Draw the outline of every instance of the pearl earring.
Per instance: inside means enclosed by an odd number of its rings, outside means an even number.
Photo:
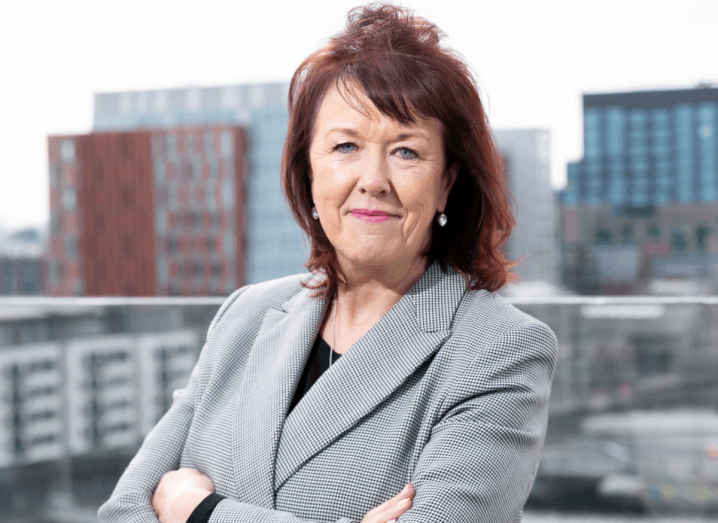
[[[437,220],[440,227],[444,227],[446,224],[448,220],[447,216],[445,213],[441,212],[439,215]]]
[[[313,207],[311,213],[312,217],[314,220],[318,220],[319,216],[318,212],[317,211],[316,207]]]

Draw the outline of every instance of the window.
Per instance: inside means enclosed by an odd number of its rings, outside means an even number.
[[[74,210],[76,206],[76,192],[72,189],[68,188],[63,191],[62,197],[63,205],[66,210]]]
[[[213,142],[213,135],[211,131],[204,132],[203,142],[204,140],[204,152],[205,156],[209,158],[213,157],[214,153]]]
[[[77,238],[72,237],[66,239],[64,245],[64,253],[66,259],[74,259],[79,257],[78,242]]]
[[[161,208],[156,208],[156,218],[155,227],[158,234],[164,235],[167,229],[167,218],[166,211]]]
[[[660,236],[660,231],[659,226],[655,223],[651,223],[647,228],[647,236],[652,239],[658,239]]]
[[[170,209],[174,210],[178,208],[178,193],[177,184],[173,182],[167,184],[167,204]]]
[[[632,242],[633,238],[634,231],[633,230],[633,226],[630,224],[625,224],[622,230],[622,238],[624,243],[628,243]]]
[[[621,108],[617,107],[613,107],[607,110],[607,151],[610,156],[620,156],[623,154],[625,145],[625,128],[626,120],[625,111]]]
[[[159,185],[163,184],[165,179],[165,166],[163,158],[159,157],[155,157],[153,161],[153,176],[156,184]]]
[[[174,134],[169,134],[166,138],[166,154],[169,159],[174,160],[177,158],[177,138]]]
[[[199,182],[201,179],[201,161],[198,157],[193,158],[191,163],[192,175],[192,180],[195,182]]]
[[[229,131],[225,131],[221,134],[220,147],[222,156],[225,160],[230,159],[233,155],[233,144],[232,135]]]
[[[604,229],[598,229],[595,235],[597,244],[611,244],[611,234],[610,230]]]
[[[685,234],[682,229],[678,228],[674,228],[672,235],[672,246],[674,251],[680,252],[684,251],[686,247],[686,243]]]
[[[704,251],[707,249],[709,236],[710,234],[710,230],[707,226],[701,225],[697,227],[696,234],[696,246],[697,250]]]
[[[64,162],[70,162],[75,160],[75,145],[73,140],[67,139],[62,142],[60,146],[60,153],[61,157]]]
[[[232,209],[234,202],[234,196],[233,191],[234,187],[233,183],[231,179],[228,178],[223,181],[222,186],[222,192],[221,196],[222,200],[222,205],[224,209]]]

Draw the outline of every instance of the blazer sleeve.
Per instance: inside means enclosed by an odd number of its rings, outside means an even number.
[[[548,417],[548,405],[557,352],[557,341],[552,331],[543,323],[533,320],[510,330],[499,337],[487,351],[482,351],[446,396],[446,413],[434,427],[430,439],[420,455],[412,480],[416,493],[411,509],[399,518],[400,523],[425,523],[438,521],[507,523],[520,521],[522,510],[536,475]]]
[[[157,516],[152,506],[152,496],[160,480],[165,473],[179,468],[180,459],[193,417],[195,402],[201,393],[203,379],[207,370],[207,353],[205,345],[193,370],[186,388],[173,392],[173,405],[146,437],[140,449],[122,475],[109,500],[100,507],[98,513],[99,523],[158,523]],[[244,286],[231,295],[220,308],[208,329],[207,340],[211,338],[214,327],[227,309],[248,287]]]

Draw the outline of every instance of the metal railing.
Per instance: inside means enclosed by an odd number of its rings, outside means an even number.
[[[529,506],[554,508],[566,505],[566,500],[593,496],[591,502],[615,509],[659,511],[666,509],[686,513],[718,510],[718,297],[561,297],[510,299],[511,303],[548,324],[556,333],[561,348],[553,386],[548,433],[539,474]],[[195,362],[208,326],[224,298],[75,298],[0,297],[0,521],[42,510],[77,514],[84,507],[90,514],[106,497],[143,438],[172,402],[172,391],[184,385]]]

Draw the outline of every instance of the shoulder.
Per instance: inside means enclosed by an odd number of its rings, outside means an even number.
[[[261,318],[268,308],[279,309],[286,302],[303,292],[309,294],[310,290],[303,288],[302,283],[311,280],[314,276],[308,273],[300,273],[259,283],[246,285],[232,293],[222,305],[211,324],[209,329],[210,333],[221,323],[241,315],[244,322],[250,322],[257,317]]]
[[[507,350],[515,357],[520,355],[541,354],[550,359],[555,359],[557,348],[557,341],[554,333],[546,324],[520,310],[495,293],[484,291],[469,291],[465,295],[454,317],[451,338],[459,345],[472,347],[465,356],[472,359],[485,355],[493,357]]]

